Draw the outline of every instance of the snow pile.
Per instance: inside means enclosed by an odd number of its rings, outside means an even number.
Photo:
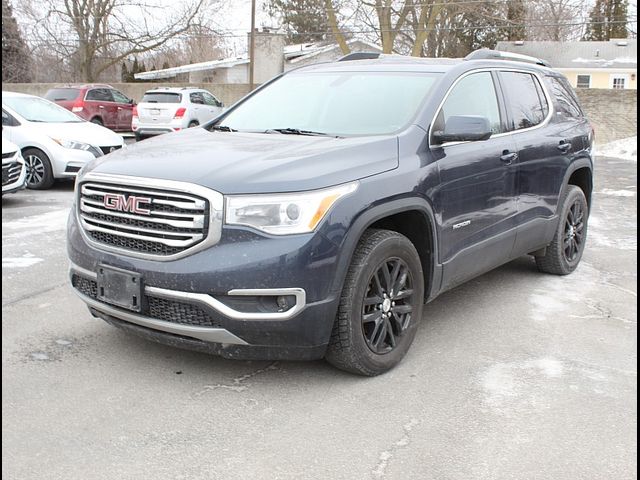
[[[602,145],[596,145],[595,152],[597,156],[612,157],[626,160],[637,161],[637,136],[626,138]]]

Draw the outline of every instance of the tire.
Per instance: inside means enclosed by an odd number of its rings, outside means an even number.
[[[199,126],[199,122],[195,120],[194,120],[190,122],[189,121],[188,128],[192,128],[198,126]]]
[[[144,137],[140,134],[136,132],[134,135],[135,135],[135,139],[137,143],[138,142],[144,139]]]
[[[22,153],[25,162],[27,173],[27,188],[37,190],[49,189],[54,183],[54,178],[50,160],[46,154],[40,150],[35,148],[27,148]]]
[[[371,229],[366,231],[355,250],[345,281],[336,318],[325,358],[329,363],[342,370],[366,376],[374,376],[386,372],[400,362],[413,342],[422,313],[424,294],[424,278],[420,258],[414,246],[405,236],[392,231]],[[397,292],[387,284],[396,285]],[[395,275],[395,281],[387,281]]]
[[[560,205],[560,212],[558,225],[552,242],[546,249],[545,256],[535,256],[536,263],[540,272],[558,275],[568,275],[577,268],[583,254],[587,236],[588,217],[589,209],[584,193],[578,186],[568,185]]]
[[[102,120],[98,117],[95,117],[91,119],[91,123],[98,124],[96,125],[104,126],[104,124]]]

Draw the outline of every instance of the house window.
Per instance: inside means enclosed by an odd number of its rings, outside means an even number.
[[[614,89],[624,89],[628,87],[629,79],[629,75],[623,74],[614,74],[609,78],[611,78],[610,83],[610,87]]]
[[[577,88],[590,88],[591,79],[591,75],[577,75],[577,85],[576,83]]]

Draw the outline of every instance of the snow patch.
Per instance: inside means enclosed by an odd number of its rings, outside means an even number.
[[[43,259],[31,256],[27,256],[23,257],[2,257],[2,268],[27,268],[43,261]]]
[[[3,238],[24,238],[45,233],[51,233],[64,230],[66,226],[67,218],[69,213],[69,209],[61,209],[34,216],[25,217],[20,219],[2,223]]]
[[[606,144],[596,146],[595,151],[596,156],[612,157],[637,162],[637,136],[614,141]]]
[[[610,196],[625,197],[632,197],[636,195],[636,192],[628,190],[618,190],[608,189],[604,189],[599,192],[597,192],[597,193]]]

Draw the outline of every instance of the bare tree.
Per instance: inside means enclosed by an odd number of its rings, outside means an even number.
[[[37,5],[30,2],[24,2],[23,12],[31,19],[33,32],[38,46],[54,53],[59,59],[68,61],[77,73],[75,80],[94,81],[104,72],[118,68],[124,59],[154,50],[187,33],[193,25],[198,14],[207,0],[187,0],[167,6],[162,6],[149,0],[87,0],[40,0]]]
[[[527,16],[527,36],[532,39],[539,40],[565,41],[572,40],[578,40],[582,35],[584,28],[579,24],[585,20],[588,4],[587,0],[536,0],[529,4]],[[543,23],[540,19],[544,19]]]

